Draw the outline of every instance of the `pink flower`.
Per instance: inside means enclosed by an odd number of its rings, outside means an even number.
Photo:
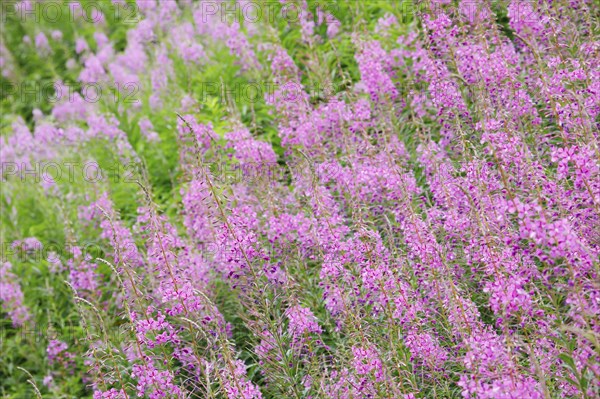
[[[35,45],[38,50],[42,55],[46,55],[50,53],[51,49],[48,40],[46,36],[43,32],[40,32],[36,35],[35,40]]]
[[[18,277],[11,272],[12,263],[6,262],[2,262],[0,265],[0,299],[3,311],[7,312],[14,326],[21,326],[30,318],[29,309],[23,304],[24,296],[18,283]]]

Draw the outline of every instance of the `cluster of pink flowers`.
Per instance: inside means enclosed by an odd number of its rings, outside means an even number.
[[[30,315],[28,309],[24,303],[24,296],[20,286],[18,277],[11,271],[12,266],[10,262],[2,262],[0,265],[0,298],[2,302],[2,311],[7,313],[13,324],[13,325],[18,326],[22,325],[29,319]]]
[[[57,340],[51,340],[48,345],[46,350],[47,354],[47,358],[50,365],[59,364],[64,367],[67,367],[74,357],[74,354],[67,351],[68,345],[64,342]]]

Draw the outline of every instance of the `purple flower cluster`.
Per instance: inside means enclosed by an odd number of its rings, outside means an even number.
[[[7,313],[13,324],[13,325],[18,326],[22,325],[29,319],[30,315],[28,309],[24,303],[24,296],[20,286],[18,277],[13,273],[11,271],[12,266],[10,262],[2,262],[0,266],[0,298],[2,302],[2,311]]]

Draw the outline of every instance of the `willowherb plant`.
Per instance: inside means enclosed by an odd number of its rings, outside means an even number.
[[[0,50],[3,85],[2,152],[2,250],[0,292],[2,312],[0,384],[3,394],[48,397],[123,398],[404,398],[600,398],[600,34],[600,5],[593,1],[514,1],[340,2],[322,5],[310,0],[254,1],[126,1],[102,2],[96,13],[77,13],[66,20],[28,21],[20,10],[43,11],[44,2],[25,1],[10,5]],[[54,77],[54,96],[30,104],[22,79],[39,80]],[[90,86],[99,95],[90,101]]]

